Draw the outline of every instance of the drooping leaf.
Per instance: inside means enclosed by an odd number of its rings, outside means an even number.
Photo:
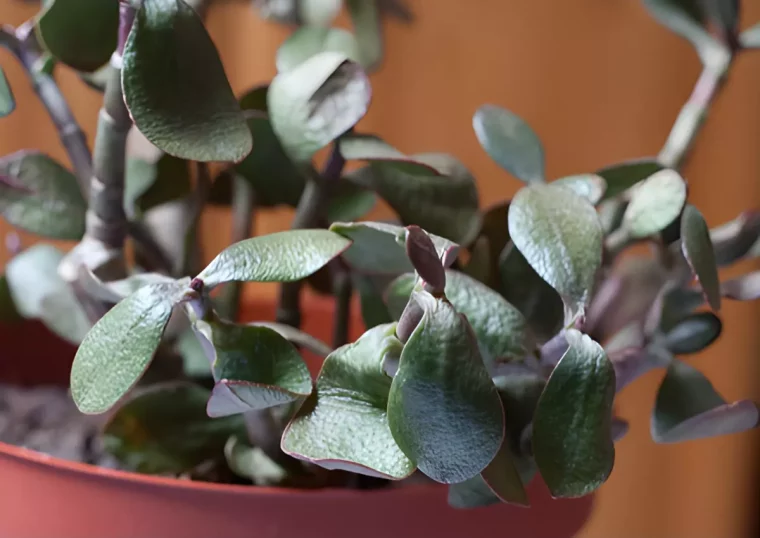
[[[87,414],[98,414],[107,411],[135,385],[149,365],[159,344],[174,307],[182,298],[190,283],[185,280],[171,283],[154,284],[143,287],[119,303],[94,325],[81,343],[74,360],[71,372],[71,394],[80,411]]]
[[[0,213],[12,225],[36,234],[53,239],[76,240],[81,238],[85,229],[85,214],[88,206],[80,191],[76,177],[70,172],[46,155],[33,151],[20,151],[0,159],[0,174],[8,176],[23,188],[12,188],[0,183]]]
[[[509,231],[513,242],[534,270],[561,295],[572,318],[582,312],[590,299],[591,289],[602,260],[603,236],[600,221],[592,205],[586,200],[564,188],[550,185],[534,185],[521,189],[512,201],[508,217]]]
[[[303,26],[291,34],[278,50],[275,61],[278,72],[284,72],[295,68],[314,55],[324,52],[330,52],[342,54],[345,58],[361,64],[361,56],[358,43],[353,34],[341,28],[335,28],[316,26]]]
[[[451,305],[423,291],[414,295],[424,312],[422,319],[403,348],[398,371],[392,382],[388,403],[388,420],[393,437],[406,455],[421,471],[434,480],[443,483],[454,483],[466,480],[478,474],[493,460],[503,441],[504,415],[498,393],[488,374],[478,349],[476,338],[464,317],[456,312]]]
[[[213,346],[214,353],[212,365],[213,376],[216,383],[207,405],[208,416],[220,417],[288,403],[307,396],[311,393],[312,383],[308,368],[296,348],[278,333],[270,328],[260,326],[242,325],[216,320],[210,322],[200,321],[196,322],[197,329]]]
[[[644,238],[660,232],[678,218],[685,204],[687,195],[687,187],[685,181],[674,169],[663,169],[649,177],[638,185],[632,196],[623,218],[623,226],[631,237],[638,238]]]
[[[258,321],[250,323],[250,325],[268,328],[276,332],[293,344],[299,347],[304,348],[319,356],[324,357],[328,356],[333,350],[327,344],[305,332],[285,324],[274,322]]]
[[[696,369],[680,361],[674,360],[668,369],[667,374],[659,389],[651,424],[651,434],[656,443],[673,443],[741,432],[757,426],[760,417],[757,406],[752,401],[744,400],[729,404],[717,393],[708,379]]]
[[[227,79],[219,56],[197,13],[182,0],[144,0],[137,14],[124,50],[122,77],[125,101],[136,126],[148,140],[164,152],[185,159],[199,161],[241,161],[252,149],[252,138],[244,117]]]
[[[527,183],[544,181],[544,154],[543,147],[537,135],[523,119],[509,111],[494,105],[483,105],[476,112],[473,118],[473,127],[478,140],[483,148],[494,161],[517,178]]]
[[[603,177],[593,174],[581,174],[564,177],[553,181],[552,185],[564,187],[569,189],[579,196],[588,200],[593,205],[598,204],[602,199],[606,190],[606,183]]]
[[[372,191],[341,180],[336,186],[335,191],[331,197],[327,211],[327,218],[329,222],[349,222],[359,220],[372,210],[375,206],[377,202],[377,195]]]
[[[351,241],[332,231],[315,229],[313,230],[291,230],[247,239],[234,244],[220,253],[198,276],[209,289],[226,282],[239,281],[280,282],[296,281],[306,277],[315,272],[348,248]]]
[[[715,255],[716,261],[719,266],[727,266],[751,254],[754,245],[760,244],[760,211],[753,210],[743,212],[735,219],[710,230],[710,237]]]
[[[271,83],[268,93],[268,106],[270,121],[287,154],[297,163],[307,163],[316,152],[327,145],[354,126],[366,114],[371,94],[368,78],[359,65],[339,53],[323,52],[311,57],[293,69],[278,74]]]
[[[381,17],[378,0],[346,0],[347,7],[354,30],[362,64],[368,72],[376,68],[383,58],[383,41]]]
[[[386,324],[392,322],[388,309],[383,300],[383,298],[374,281],[370,276],[354,272],[351,275],[353,284],[359,295],[362,318],[366,329],[370,329],[379,325]]]
[[[722,331],[722,322],[713,312],[700,312],[689,316],[679,322],[665,335],[664,346],[675,355],[696,353],[708,347],[719,337]]]
[[[162,154],[158,159],[152,162],[135,157],[129,159],[126,166],[124,199],[125,211],[128,216],[138,216],[151,209],[165,203],[185,197],[192,192],[192,187],[190,173],[190,162],[167,154]]]
[[[658,327],[660,331],[667,333],[687,316],[704,304],[704,295],[699,289],[691,288],[673,287],[662,292],[663,296],[659,306],[659,312],[650,312],[650,316],[657,316],[657,317],[647,321],[647,328],[651,331]],[[657,308],[658,304],[653,304],[653,308]]]
[[[623,162],[605,167],[595,173],[605,179],[607,187],[606,191],[604,195],[604,199],[609,199],[617,196],[662,169],[662,165],[658,163],[656,159],[645,158]]]
[[[100,93],[104,93],[106,87],[107,81],[113,78],[113,74],[114,66],[109,62],[93,72],[79,72],[78,74],[81,80],[90,88]]]
[[[12,89],[8,82],[3,70],[0,66],[0,118],[4,117],[10,114],[15,110],[16,104]]]
[[[117,45],[119,18],[119,0],[54,0],[47,5],[37,20],[36,31],[43,46],[58,60],[79,71],[92,72],[108,62]]]
[[[591,493],[607,480],[612,470],[615,452],[611,434],[612,406],[615,390],[615,375],[614,368],[599,344],[574,329],[568,329],[566,336],[570,347],[554,369],[538,402],[533,425],[533,452],[542,477],[555,497],[579,497]]]
[[[383,356],[390,351],[398,351],[400,344],[395,337],[395,323],[378,326],[366,332],[357,342],[343,346],[332,353],[325,361],[316,384],[316,390],[300,409],[283,434],[282,447],[286,453],[329,469],[342,469],[396,480],[408,477],[416,467],[395,442],[388,424],[387,409],[391,380],[382,370]]]
[[[760,270],[755,272],[722,282],[721,285],[721,292],[723,296],[731,299],[745,301],[754,300],[760,298]]]
[[[703,216],[695,206],[688,203],[684,209],[681,221],[681,228],[682,250],[684,255],[701,286],[711,307],[715,312],[720,310],[721,299],[720,284],[716,259],[707,224]]]
[[[241,417],[229,417],[222,419],[212,419],[206,415],[205,407],[210,394],[208,390],[186,382],[174,382],[155,385],[137,391],[115,410],[105,427],[103,440],[105,449],[117,458],[125,469],[148,474],[178,474],[189,471],[203,463],[220,458],[227,439],[232,435],[245,435],[245,426]]]

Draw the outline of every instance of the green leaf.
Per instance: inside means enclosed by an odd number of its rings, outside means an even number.
[[[0,66],[0,118],[7,116],[15,110],[16,105],[14,96],[11,87],[8,82],[3,70]]]
[[[303,24],[307,26],[328,27],[331,25],[342,9],[343,0],[300,0],[298,4],[298,14]]]
[[[508,219],[510,236],[515,245],[535,271],[562,296],[572,318],[583,312],[589,300],[597,272],[601,264],[603,244],[603,235],[599,219],[593,206],[586,200],[564,188],[550,185],[533,185],[520,190],[511,203]]]
[[[345,238],[331,231],[316,229],[312,230],[291,230],[252,238],[235,243],[220,253],[198,276],[209,289],[223,283],[235,281],[286,282],[299,280],[312,274],[348,248],[351,242]]]
[[[717,263],[721,266],[726,266],[753,254],[753,249],[757,249],[757,245],[760,245],[760,211],[750,210],[742,213],[735,219],[710,230],[710,236]]]
[[[354,286],[359,293],[361,313],[365,328],[370,329],[379,325],[390,323],[392,319],[380,293],[377,288],[373,279],[369,276],[353,272],[351,276]]]
[[[657,172],[638,185],[625,212],[622,225],[632,238],[644,238],[659,233],[678,218],[685,204],[687,195],[687,187],[685,181],[674,169],[664,169]]]
[[[190,165],[188,161],[164,153],[155,162],[149,162],[138,157],[131,158],[127,161],[125,181],[125,211],[128,216],[138,216],[159,205],[188,196],[192,191]]]
[[[271,83],[268,94],[268,106],[271,123],[287,154],[297,163],[306,163],[321,149],[350,129],[365,115],[369,104],[371,92],[368,78],[359,65],[339,53],[323,52],[310,58],[291,70],[278,74]]]
[[[331,197],[327,211],[327,218],[329,222],[348,222],[361,219],[375,207],[377,200],[376,194],[370,190],[365,189],[348,182],[342,180],[337,183],[335,191]]]
[[[713,312],[700,312],[687,317],[675,325],[665,336],[663,343],[668,350],[675,355],[696,353],[708,347],[719,337],[722,331],[722,322]]]
[[[523,119],[511,112],[494,105],[483,105],[476,112],[473,118],[473,127],[479,142],[488,155],[499,165],[517,178],[527,183],[544,181],[544,152],[543,147],[537,135]]]
[[[252,138],[244,117],[227,79],[220,58],[212,41],[195,11],[181,0],[144,0],[138,12],[124,50],[122,77],[125,101],[136,126],[147,139],[161,150],[177,157],[198,161],[225,161],[240,162],[252,149]]]
[[[332,353],[325,361],[316,383],[316,391],[303,405],[284,432],[281,446],[286,453],[329,469],[342,469],[395,480],[404,478],[414,473],[415,465],[401,450],[391,434],[386,410],[391,381],[382,370],[383,356],[389,352],[397,352],[401,345],[395,337],[395,323],[378,326],[366,332],[357,342],[343,346]]]
[[[420,291],[422,288],[415,273],[405,273],[395,278],[387,287],[384,294],[389,313],[394,320],[399,320],[415,288]]]
[[[454,483],[466,480],[480,473],[493,459],[500,448],[504,435],[504,414],[496,388],[490,378],[478,350],[476,338],[464,317],[456,312],[451,305],[424,292],[415,294],[415,299],[425,311],[422,319],[403,348],[398,371],[392,382],[388,403],[389,426],[395,440],[410,460],[418,465],[419,469],[433,480],[444,483]]]
[[[753,49],[760,48],[760,23],[745,30],[741,33],[739,37],[739,41],[744,48]]]
[[[119,18],[119,0],[55,0],[48,4],[37,20],[36,31],[42,44],[55,58],[76,70],[90,72],[94,71],[108,62],[117,45]]]
[[[379,222],[364,222],[352,223],[346,222],[335,222],[330,226],[330,230],[352,240],[351,246],[342,254],[343,259],[355,270],[373,274],[396,274],[408,272],[414,270],[406,254],[404,246],[405,228],[400,226]],[[436,247],[437,252],[442,256],[444,252],[459,248],[456,244],[449,240],[432,234],[428,234]]]
[[[362,64],[366,70],[370,71],[377,68],[383,57],[383,47],[382,24],[378,0],[347,0],[347,8],[353,26]]]
[[[196,330],[213,345],[214,355],[212,365],[213,375],[216,382],[207,406],[208,416],[220,417],[288,403],[307,396],[311,393],[312,383],[308,368],[296,348],[277,332],[267,327],[235,324],[217,320],[210,322],[196,321]]]
[[[687,204],[682,215],[681,226],[682,251],[692,270],[699,282],[711,307],[715,311],[720,311],[721,299],[720,283],[716,259],[707,224],[699,210],[691,204]]]
[[[606,188],[606,183],[603,177],[593,174],[579,174],[558,179],[552,182],[552,185],[564,187],[569,189],[579,196],[586,199],[593,205],[598,204],[603,198]]]
[[[303,26],[291,34],[278,50],[275,59],[278,72],[284,72],[295,68],[313,56],[323,52],[330,52],[337,53],[354,62],[361,63],[361,56],[358,44],[353,34],[341,28],[334,28],[315,26]]]
[[[70,240],[79,240],[85,231],[85,214],[88,206],[81,194],[76,177],[66,169],[46,155],[35,151],[20,151],[0,159],[0,174],[10,177],[23,188],[12,188],[0,183],[0,213],[12,225],[38,235],[53,239]]]
[[[0,275],[0,323],[10,324],[19,321],[23,319],[17,310],[12,295],[6,276],[6,275]]]
[[[350,133],[341,137],[337,142],[341,155],[347,160],[358,160],[370,162],[378,162],[393,163],[400,169],[410,175],[436,175],[440,173],[434,165],[425,162],[414,156],[408,156],[390,145],[377,136],[369,134]]]
[[[245,442],[241,442],[237,436],[231,436],[224,447],[225,458],[230,470],[239,476],[250,479],[258,486],[269,486],[281,484],[287,478],[287,471],[269,457],[261,448],[248,446]]]
[[[119,303],[95,324],[83,340],[74,359],[71,372],[71,391],[74,401],[81,412],[88,414],[97,414],[106,412],[135,385],[149,365],[160,342],[174,306],[180,302],[190,283],[185,280],[171,283],[154,284],[143,287]]]
[[[526,484],[530,482],[536,470],[535,464],[530,454],[526,452],[524,445],[524,436],[533,421],[537,404],[546,384],[544,378],[537,374],[511,372],[507,375],[499,376],[494,378],[494,382],[497,387],[507,419],[506,424],[505,439],[509,441],[511,449],[523,481]]]
[[[532,444],[535,458],[541,474],[554,497],[579,497],[591,493],[607,480],[612,470],[615,452],[611,433],[612,407],[615,390],[615,375],[613,367],[599,344],[574,329],[568,329],[566,336],[570,347],[554,369],[538,402],[535,414]]]
[[[624,192],[638,183],[651,176],[663,168],[656,159],[645,158],[643,159],[632,160],[608,166],[597,171],[596,174],[602,177],[606,182],[607,188],[605,193],[603,199],[609,199],[617,196]]]
[[[756,427],[760,418],[757,407],[752,401],[744,400],[729,404],[717,393],[708,379],[696,369],[680,361],[673,360],[659,389],[651,422],[651,436],[656,443],[673,443],[741,432]]]
[[[723,296],[732,299],[745,301],[754,300],[760,298],[760,270],[755,272],[723,282],[721,285],[721,292]]]
[[[196,335],[193,328],[189,327],[181,333],[176,342],[176,348],[183,360],[183,372],[190,378],[207,378],[212,377],[212,369],[210,360],[200,340]],[[205,405],[211,393],[208,393],[204,402],[204,415],[205,413]]]
[[[186,382],[172,382],[138,390],[114,411],[103,431],[104,448],[117,459],[125,469],[148,474],[182,474],[210,460],[220,459],[226,442],[231,435],[245,435],[245,426],[240,416],[214,420],[206,415],[205,408],[209,395],[208,390]]]

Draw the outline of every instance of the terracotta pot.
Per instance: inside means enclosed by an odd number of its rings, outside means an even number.
[[[552,538],[571,537],[581,528],[591,512],[592,499],[553,500],[538,478],[528,489],[533,505],[530,509],[501,505],[473,510],[455,510],[447,506],[445,485],[414,485],[377,490],[326,489],[305,491],[286,489],[222,485],[177,480],[110,470],[62,460],[17,447],[0,443],[0,536],[18,538],[54,537],[61,538],[173,537],[184,538],[215,536],[265,538],[419,538],[423,536],[457,538],[474,536]],[[25,361],[55,360],[54,374],[67,371],[73,351],[38,327],[0,328],[4,346],[2,380],[27,383],[34,381],[32,373],[41,371]],[[325,339],[331,318],[329,301],[310,297],[306,307],[305,329]],[[271,319],[273,305],[253,302],[246,307],[243,319]],[[9,364],[8,358],[17,359],[16,348],[27,344],[13,335],[37,336],[23,355],[24,364]],[[352,335],[361,333],[361,323],[355,320]],[[66,381],[49,374],[45,382]]]

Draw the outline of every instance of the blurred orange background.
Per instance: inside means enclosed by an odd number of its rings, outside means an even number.
[[[594,170],[623,159],[656,155],[700,71],[698,60],[688,44],[653,22],[637,0],[477,0],[408,0],[417,20],[410,27],[394,21],[386,24],[386,59],[380,71],[372,76],[374,100],[370,112],[358,127],[365,132],[375,132],[404,152],[443,151],[454,154],[471,168],[478,180],[483,206],[512,196],[521,184],[497,167],[479,147],[471,127],[472,113],[486,101],[508,108],[528,121],[544,141],[549,178]],[[594,513],[580,536],[588,538],[661,536],[676,537],[743,537],[757,531],[758,481],[760,474],[760,431],[678,445],[655,445],[649,438],[649,415],[662,372],[653,372],[621,394],[617,413],[631,422],[631,432],[618,445],[614,474],[598,495]],[[703,211],[711,227],[732,219],[742,210],[760,203],[760,51],[741,54],[698,140],[686,172],[692,201]],[[239,93],[274,76],[274,53],[290,30],[258,19],[246,1],[224,0],[211,7],[206,24],[218,47],[234,90]],[[724,303],[724,333],[718,343],[692,360],[728,399],[760,398],[760,303]],[[0,154],[36,147],[67,163],[51,123],[14,59],[5,51],[0,51],[0,60],[17,96],[17,112],[0,121]],[[60,68],[57,77],[77,117],[92,142],[101,96],[83,85],[74,74]],[[212,256],[227,244],[229,216],[222,210],[211,210],[204,216],[203,239],[206,256]],[[20,1],[2,0],[0,22],[16,25],[33,16],[36,8]],[[287,228],[292,211],[279,209],[257,215],[258,233]],[[743,27],[760,20],[760,4],[744,1]],[[249,289],[250,293],[271,294],[273,287]],[[25,246],[36,239],[22,233]],[[10,230],[2,221],[0,236]],[[2,251],[0,263],[9,257]]]

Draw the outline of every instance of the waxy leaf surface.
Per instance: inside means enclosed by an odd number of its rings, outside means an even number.
[[[720,284],[715,254],[710,237],[710,231],[704,218],[697,208],[688,203],[684,209],[681,221],[681,236],[683,253],[699,282],[712,309],[716,311],[720,310],[721,300]]]

